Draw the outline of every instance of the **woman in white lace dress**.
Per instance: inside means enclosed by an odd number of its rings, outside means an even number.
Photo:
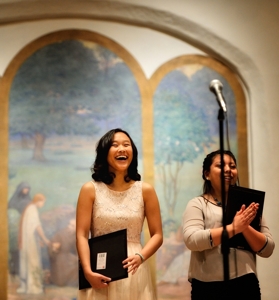
[[[150,184],[140,181],[141,177],[138,173],[138,152],[136,146],[127,132],[118,128],[108,131],[100,140],[96,149],[96,158],[92,168],[92,176],[93,180],[86,183],[81,188],[77,206],[77,248],[81,264],[87,281],[91,284],[92,288],[78,290],[78,300],[152,300],[156,299],[155,293],[148,264],[146,260],[155,253],[162,243],[163,237],[159,203],[155,190]],[[110,282],[111,279],[98,273],[92,272],[90,265],[88,238],[90,234],[94,237],[127,228],[128,256],[123,262],[123,267],[128,269],[128,278]],[[150,238],[144,246],[141,245],[141,233],[145,216],[146,218],[150,234]]]

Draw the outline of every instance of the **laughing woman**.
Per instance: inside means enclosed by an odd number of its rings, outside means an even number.
[[[191,250],[191,254],[188,278],[192,285],[192,300],[231,300],[235,299],[242,300],[250,299],[257,300],[261,299],[260,289],[256,269],[256,254],[262,257],[268,257],[272,254],[274,247],[274,241],[264,218],[262,218],[260,232],[251,227],[250,224],[255,217],[258,207],[258,203],[253,203],[246,208],[243,204],[241,209],[237,212],[232,223],[226,226],[227,231],[230,238],[241,232],[253,251],[248,251],[240,249],[231,248],[229,256],[229,266],[230,272],[228,281],[224,281],[223,264],[223,257],[221,252],[222,220],[221,185],[221,160],[220,151],[216,151],[207,155],[203,163],[203,167],[202,176],[204,180],[203,194],[189,201],[183,216],[183,226],[184,240],[187,247]],[[236,185],[238,178],[238,173],[235,156],[229,151],[224,151],[224,168],[225,194],[227,197],[229,185]]]
[[[136,146],[127,132],[118,128],[106,133],[97,144],[95,161],[92,167],[92,176],[93,180],[86,183],[81,188],[77,206],[77,230],[76,234],[77,240],[77,248],[81,264],[87,281],[91,284],[92,288],[80,290],[78,294],[78,300],[130,300],[134,299],[141,300],[152,300],[156,299],[148,264],[146,260],[155,253],[162,243],[162,228],[159,204],[155,190],[150,184],[140,181],[141,177],[138,173],[138,152]],[[88,241],[89,234],[94,237],[127,228],[128,256],[123,262],[123,267],[128,268],[129,278],[111,282],[110,278],[91,271],[90,265]],[[143,248],[140,242],[142,227],[146,217],[150,234],[150,238]]]

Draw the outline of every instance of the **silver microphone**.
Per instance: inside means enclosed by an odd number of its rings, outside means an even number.
[[[209,86],[210,91],[211,91],[216,95],[217,101],[221,109],[225,112],[227,112],[225,99],[224,98],[222,94],[222,90],[223,86],[221,82],[219,80],[215,79],[213,80],[212,80]]]

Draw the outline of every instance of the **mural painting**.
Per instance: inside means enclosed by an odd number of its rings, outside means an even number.
[[[227,117],[230,131],[230,141],[232,150],[237,156],[236,109],[234,94],[226,79],[215,71],[201,64],[191,63],[174,69],[163,76],[154,94],[154,129],[155,165],[156,188],[161,202],[164,236],[164,242],[157,255],[157,288],[160,299],[190,299],[190,285],[187,278],[187,274],[190,257],[190,252],[184,245],[181,222],[184,209],[191,198],[202,193],[202,183],[201,168],[204,157],[210,152],[219,148],[219,123],[218,119],[219,107],[214,95],[209,90],[209,85],[212,79],[219,79],[224,85],[224,96],[226,100],[228,113]]]
[[[79,190],[82,184],[91,178],[90,167],[93,162],[96,141],[110,128],[120,127],[130,132],[136,142],[141,157],[141,104],[139,92],[136,82],[129,68],[116,54],[98,44],[74,40],[69,40],[48,45],[31,55],[22,65],[14,78],[10,93],[9,130],[9,190],[10,198],[8,204],[9,236],[9,272],[10,276],[9,295],[17,295],[17,299],[28,299],[35,294],[37,299],[54,299],[59,296],[69,299],[75,299],[78,282],[78,259],[75,244],[75,208]]]
[[[215,97],[208,89],[211,79],[219,79],[223,84],[223,89],[228,109],[227,117],[231,150],[239,157],[239,139],[236,96],[228,77],[206,63],[202,57],[183,57],[168,62],[157,70],[150,80],[139,80],[135,70],[140,68],[127,52],[113,51],[115,44],[109,45],[104,37],[96,41],[79,38],[63,39],[50,42],[30,54],[18,68],[11,85],[9,99],[9,193],[8,197],[9,267],[8,299],[74,300],[78,286],[78,260],[75,244],[75,208],[79,190],[82,184],[91,178],[90,168],[94,160],[96,142],[109,129],[119,127],[129,132],[134,140],[139,151],[139,171],[144,179],[154,184],[160,201],[164,235],[164,243],[156,255],[154,269],[158,299],[190,299],[190,286],[187,280],[187,272],[190,252],[185,248],[181,228],[182,214],[188,201],[193,197],[201,193],[202,183],[200,171],[202,160],[207,153],[219,147],[218,106]]]

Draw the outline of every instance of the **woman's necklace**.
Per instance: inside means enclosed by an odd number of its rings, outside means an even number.
[[[216,198],[213,197],[214,201],[215,201],[217,206],[222,206],[222,202],[221,202]]]
[[[204,199],[214,204],[215,204],[220,207],[222,206],[222,202],[221,202],[216,198],[214,197],[210,194],[207,195],[211,197],[208,198],[212,198],[215,202],[215,203],[211,201],[203,196]]]
[[[217,206],[222,206],[222,202],[220,201],[210,193],[209,195],[212,197],[215,202]]]

